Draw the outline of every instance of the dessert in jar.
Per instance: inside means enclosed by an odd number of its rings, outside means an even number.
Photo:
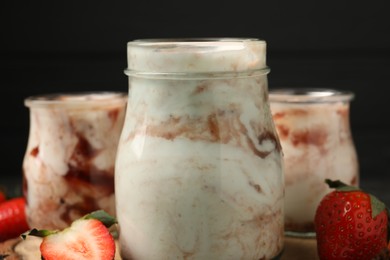
[[[114,177],[114,169],[117,146],[124,119],[127,97],[122,93],[98,92],[96,93],[61,94],[36,96],[27,98],[24,103],[30,109],[30,125],[28,143],[23,163],[24,181],[24,191],[27,201],[26,213],[29,225],[34,228],[45,229],[61,229],[68,226],[72,221],[94,210],[103,209],[111,214],[115,214]]]
[[[283,179],[281,149],[273,123],[268,101],[266,54],[266,42],[254,39],[185,39],[176,41],[140,40],[128,43],[128,61],[129,91],[128,108],[118,148],[115,179],[117,216],[120,228],[121,255],[125,259],[224,259],[272,259],[279,255],[283,246]]]
[[[327,89],[276,89],[270,91],[270,100],[272,114],[281,143],[284,155],[285,175],[285,228],[287,234],[301,236],[314,236],[314,217],[316,209],[320,201],[330,190],[325,183],[325,179],[339,180],[357,186],[359,180],[358,161],[356,152],[351,134],[349,118],[349,106],[354,94],[349,92]]]

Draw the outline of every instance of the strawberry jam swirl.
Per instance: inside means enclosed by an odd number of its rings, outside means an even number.
[[[285,224],[286,230],[301,233],[314,232],[314,215],[319,202],[330,190],[324,182],[325,178],[339,180],[357,186],[359,178],[357,157],[351,134],[349,122],[349,103],[352,98],[352,93],[324,89],[302,90],[284,89],[271,91],[270,97],[272,114],[279,137],[283,148],[285,168],[285,189],[286,193],[285,218]]]
[[[118,93],[88,93],[82,94],[57,95],[28,98],[25,103],[30,109],[30,129],[28,145],[23,164],[24,178],[24,193],[27,200],[26,212],[30,226],[35,228],[58,229],[66,227],[74,220],[94,210],[103,209],[111,214],[115,215],[114,186],[114,167],[117,144],[124,119],[126,100],[126,96]]]
[[[225,259],[274,259],[283,249],[283,182],[281,148],[269,109],[265,57],[265,42],[254,40],[235,40],[227,39],[222,41],[202,40],[171,42],[142,41],[129,43],[128,48],[129,102],[124,126],[119,143],[115,175],[117,214],[121,231],[120,240],[122,255],[125,259]]]

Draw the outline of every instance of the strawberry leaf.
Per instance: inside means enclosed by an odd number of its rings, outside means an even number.
[[[24,240],[29,236],[45,237],[59,232],[58,230],[50,231],[52,230],[43,230],[33,229],[31,230],[26,232],[22,234],[21,235],[22,239],[24,239]]]
[[[374,196],[370,194],[369,195],[371,204],[372,214],[372,218],[376,217],[378,215],[384,210],[386,210],[386,207],[384,203]]]
[[[339,191],[346,191],[344,192],[352,191],[356,191],[361,190],[357,187],[348,185],[344,183],[339,180],[333,181],[329,179],[326,179],[325,181],[328,185],[330,188],[334,188]]]
[[[84,216],[83,219],[96,219],[100,221],[108,228],[117,223],[117,222],[116,218],[110,215],[106,212],[103,210],[98,210],[93,212],[92,212]]]

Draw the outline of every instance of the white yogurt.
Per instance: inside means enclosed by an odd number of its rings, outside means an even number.
[[[26,105],[30,110],[30,127],[28,144],[24,158],[23,167],[25,183],[24,190],[27,201],[26,213],[30,227],[44,229],[58,229],[66,227],[74,220],[96,209],[103,209],[110,213],[115,215],[114,176],[114,168],[117,146],[124,119],[127,96],[116,93],[86,93],[84,94],[73,94],[33,97],[26,99]]]
[[[265,66],[265,43],[261,41],[232,39],[221,41],[192,41],[174,42],[140,41],[128,43],[130,86],[127,114],[118,149],[115,180],[117,213],[120,229],[121,254],[124,259],[271,259],[279,254],[283,246],[283,179],[280,146],[272,120],[267,97],[267,84]]]
[[[285,230],[304,234],[314,232],[314,217],[316,209],[320,201],[330,190],[325,182],[326,178],[340,181],[357,186],[359,179],[357,156],[351,135],[349,120],[349,103],[353,94],[328,90],[317,89],[309,90],[271,90],[270,97],[272,114],[281,142],[284,154],[286,199],[285,200]]]

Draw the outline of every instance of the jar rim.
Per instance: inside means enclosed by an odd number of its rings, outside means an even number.
[[[197,72],[183,73],[177,72],[179,73],[171,72],[167,73],[163,72],[145,72],[137,71],[126,69],[124,70],[124,74],[130,77],[149,79],[163,79],[170,80],[168,79],[181,80],[191,80],[224,79],[237,78],[235,79],[243,78],[247,78],[256,77],[268,74],[270,70],[269,66],[264,68],[255,70],[246,71],[230,72]]]
[[[267,43],[263,40],[258,38],[246,38],[234,37],[228,38],[230,37],[210,38],[206,37],[204,38],[200,37],[198,38],[156,38],[140,39],[136,39],[127,43],[127,47],[128,46],[156,47],[156,45],[176,45],[200,44],[198,45],[207,44],[233,43],[254,42],[262,42],[265,44]]]
[[[130,74],[139,76],[157,73],[163,75],[170,74],[174,75],[183,74],[202,74],[209,73],[213,74],[222,73],[237,73],[254,71],[266,68],[266,49],[267,45],[265,41],[253,38],[167,38],[163,39],[141,39],[132,41],[127,43],[127,58],[128,64],[125,74]]]
[[[269,91],[269,98],[270,102],[279,103],[322,103],[345,102],[349,102],[354,99],[354,93],[350,91],[346,90],[338,90],[330,88],[276,88]]]
[[[101,105],[108,106],[113,104],[122,103],[126,104],[127,100],[127,93],[123,92],[105,91],[98,91],[94,92],[75,92],[53,93],[45,94],[30,96],[24,99],[24,103],[26,107],[52,106],[78,106]]]

